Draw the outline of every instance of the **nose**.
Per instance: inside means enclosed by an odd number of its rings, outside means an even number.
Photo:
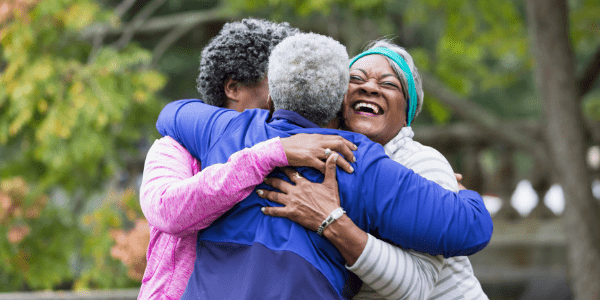
[[[361,92],[366,93],[372,95],[379,95],[380,93],[380,87],[378,83],[374,80],[368,80],[365,82],[360,86]]]

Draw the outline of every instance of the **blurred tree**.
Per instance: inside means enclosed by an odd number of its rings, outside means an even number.
[[[0,142],[3,159],[0,169],[0,174],[22,174],[29,181],[38,182],[40,191],[59,184],[72,192],[76,187],[83,187],[87,190],[100,189],[98,183],[110,177],[123,163],[122,159],[127,153],[137,155],[139,141],[154,132],[151,120],[156,118],[161,107],[156,94],[165,84],[166,78],[158,72],[147,67],[153,57],[150,52],[131,43],[122,46],[120,50],[100,44],[92,45],[77,39],[80,30],[100,20],[117,23],[118,19],[108,12],[101,10],[96,2],[89,0],[66,1],[46,0],[30,7],[26,13],[21,9],[14,9],[15,14],[2,23],[0,28],[2,49],[1,56],[3,67],[0,79]]]
[[[43,195],[35,198],[28,197],[30,193],[30,188],[20,176],[0,181],[0,232],[3,238],[0,244],[0,258],[2,265],[0,275],[1,290],[8,291],[22,288],[25,283],[32,288],[51,288],[62,281],[72,279],[72,273],[69,266],[69,259],[75,249],[75,241],[82,236],[82,232],[71,227],[69,220],[61,220],[59,211],[47,207],[47,197]]]
[[[101,210],[97,218],[100,223],[107,222],[115,226],[86,228],[79,218],[91,193],[104,189],[108,179],[112,178],[117,170],[124,168],[128,158],[140,156],[139,142],[156,136],[154,123],[162,106],[157,93],[166,84],[166,76],[149,67],[152,60],[151,52],[123,38],[117,45],[105,45],[100,37],[92,43],[80,40],[79,32],[99,21],[117,27],[126,7],[111,11],[103,10],[97,2],[90,0],[16,0],[0,4],[0,153],[0,175],[4,180],[1,195],[4,204],[0,213],[4,216],[2,232],[6,231],[7,239],[0,240],[0,257],[3,262],[0,267],[0,290],[29,289],[49,289],[76,282],[82,287],[114,287],[130,285],[135,282],[126,277],[126,268],[115,259],[110,260],[110,248],[114,242],[107,232],[126,226],[117,208]],[[58,186],[68,192],[65,204],[46,203],[42,195]],[[95,249],[80,253],[86,246],[90,241]],[[91,238],[104,235],[101,241]]]
[[[535,62],[535,76],[539,93],[544,101],[545,135],[553,165],[564,190],[566,202],[564,220],[573,290],[576,299],[597,299],[600,295],[600,212],[600,203],[594,198],[591,188],[591,178],[585,158],[587,151],[584,126],[579,96],[583,93],[575,75],[574,55],[569,35],[568,6],[566,0],[554,0],[544,3],[533,0],[527,0],[527,12]]]

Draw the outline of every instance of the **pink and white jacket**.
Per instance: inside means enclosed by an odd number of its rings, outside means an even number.
[[[196,253],[197,232],[208,226],[237,203],[247,197],[253,190],[275,168],[289,165],[279,137],[258,144],[233,154],[226,164],[219,164],[208,167],[201,171],[200,162],[193,158],[185,148],[168,136],[155,141],[147,154],[140,193],[141,208],[150,225],[150,241],[146,257],[147,263],[138,299],[180,299],[193,270]]]

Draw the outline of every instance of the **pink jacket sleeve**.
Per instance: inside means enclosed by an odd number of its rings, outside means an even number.
[[[200,172],[200,163],[190,155],[188,151],[174,140],[168,136],[155,141],[147,155],[143,175],[143,180],[140,191],[141,208],[149,223],[161,231],[179,237],[190,234],[205,228],[237,203],[249,195],[252,191],[274,168],[289,165],[279,138],[274,138],[234,153],[225,164],[218,164],[207,167]]]

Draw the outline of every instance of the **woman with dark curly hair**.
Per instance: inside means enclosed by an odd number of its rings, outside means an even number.
[[[258,88],[256,97],[248,97],[252,100],[263,101],[251,108],[266,108],[266,101],[268,93],[268,87],[266,79],[269,55],[274,47],[287,37],[300,33],[298,29],[292,27],[287,23],[273,23],[265,20],[245,19],[240,22],[226,23],[221,31],[202,51],[198,79],[197,77],[198,89],[204,102],[215,106],[224,107],[239,98],[234,93],[239,85],[253,86]],[[240,103],[231,103],[232,106]]]
[[[186,149],[169,136],[156,140],[147,155],[140,195],[141,207],[150,225],[151,236],[147,254],[147,263],[138,299],[179,299],[182,295],[194,266],[197,232],[207,226],[248,195],[275,167],[292,166],[308,166],[324,171],[325,149],[335,149],[352,161],[355,145],[340,137],[312,134],[304,134],[286,138],[275,138],[238,152],[231,156],[228,163],[206,167],[200,172],[201,162],[193,158]],[[246,19],[241,21],[226,24],[218,35],[203,49],[198,80],[198,89],[205,102],[212,105],[227,108],[232,112],[255,108],[266,108],[268,93],[266,75],[269,54],[274,47],[285,38],[300,32],[286,23],[278,24],[263,20]],[[338,159],[338,165],[349,173],[353,170],[345,159]]]

